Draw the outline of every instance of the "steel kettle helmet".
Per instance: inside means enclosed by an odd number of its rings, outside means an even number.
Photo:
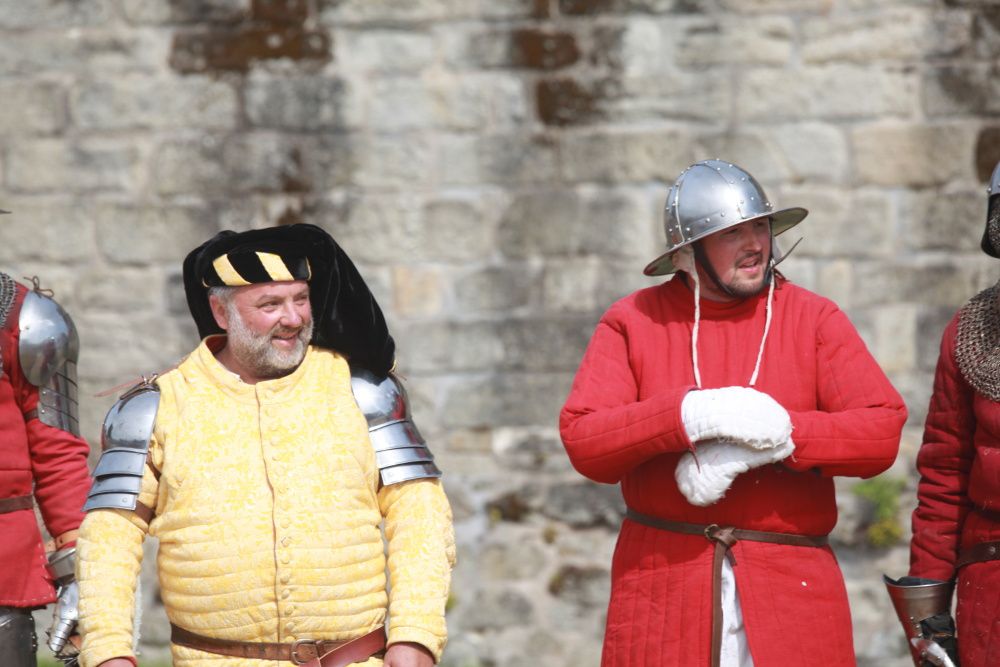
[[[993,171],[988,191],[988,199],[987,222],[981,242],[981,248],[987,254],[996,258],[1000,258],[1000,163],[998,163]]]
[[[808,210],[796,207],[773,211],[773,207],[760,184],[747,171],[732,163],[715,159],[698,162],[684,170],[669,190],[664,209],[664,227],[668,249],[645,267],[644,273],[651,276],[668,274],[677,271],[671,256],[676,251],[714,233],[741,223],[765,217],[771,218],[772,235],[777,235],[789,229],[806,217]]]

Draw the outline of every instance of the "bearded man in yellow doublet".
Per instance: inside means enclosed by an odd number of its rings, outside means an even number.
[[[447,638],[444,614],[455,550],[450,511],[432,455],[410,419],[405,393],[393,373],[394,345],[378,305],[347,255],[323,230],[308,224],[239,232],[223,232],[193,251],[183,263],[187,300],[203,341],[178,367],[129,391],[112,409],[104,425],[102,458],[97,466],[78,543],[82,667],[124,667],[137,665],[133,650],[133,601],[145,534],[159,538],[158,572],[162,598],[172,627],[172,657],[177,667],[275,667],[279,665],[427,667],[439,660]]]

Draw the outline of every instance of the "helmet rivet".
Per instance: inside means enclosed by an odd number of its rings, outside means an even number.
[[[721,215],[721,217],[725,217],[726,213],[724,212],[722,212]]]

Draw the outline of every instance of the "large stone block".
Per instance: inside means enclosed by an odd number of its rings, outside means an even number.
[[[390,132],[429,127],[434,124],[434,109],[432,97],[427,85],[423,81],[407,76],[378,77],[368,83],[371,88],[369,96],[367,122],[374,130],[381,132]]]
[[[860,183],[891,186],[928,186],[948,183],[957,180],[968,180],[972,178],[972,163],[970,159],[975,139],[975,129],[972,125],[952,124],[925,125],[880,123],[854,127],[850,138],[857,177]]]
[[[655,230],[656,209],[645,192],[621,188],[580,187],[576,191],[566,190],[538,191],[525,193],[515,198],[504,214],[499,226],[498,247],[507,257],[516,258],[550,255],[600,254],[611,257],[643,257],[657,244]]]
[[[0,107],[0,125],[9,136],[22,136],[40,134],[54,134],[60,132],[67,125],[67,92],[61,85],[50,82],[29,83],[22,81],[0,84],[0,98],[5,102]]]
[[[441,168],[441,161],[433,139],[427,132],[413,132],[377,134],[373,136],[361,135],[351,135],[342,159],[341,170],[351,172],[349,182],[359,186],[379,189],[406,190],[428,186],[434,184],[436,168]],[[472,155],[462,155],[466,159],[474,159]]]
[[[618,96],[603,105],[606,114],[620,123],[637,123],[668,120],[673,121],[716,123],[719,119],[719,109],[730,109],[734,103],[734,82],[727,68],[712,68],[696,71],[676,71],[660,67],[657,73],[623,77],[618,82],[620,89]]]
[[[786,68],[749,69],[741,80],[737,95],[737,102],[742,117],[749,121],[776,122],[794,120],[814,121],[818,119],[852,119],[890,115],[903,116],[908,115],[917,102],[917,90],[916,75],[906,70],[879,66],[830,65]]]
[[[164,309],[165,294],[163,270],[145,265],[141,268],[122,268],[108,269],[91,266],[79,272],[75,286],[76,302],[83,304],[88,311],[104,311],[117,312],[127,316],[137,312],[147,312],[162,313]],[[186,303],[182,314],[187,314]]]
[[[604,309],[609,303],[603,296],[601,288],[605,281],[605,265],[599,257],[588,256],[568,258],[550,258],[546,259],[542,282],[542,303],[547,312],[575,312],[586,313]]]
[[[0,30],[22,30],[83,28],[102,26],[113,22],[115,18],[115,8],[112,0],[89,0],[85,2],[52,2],[48,0],[0,0]]]
[[[6,198],[0,207],[13,213],[0,218],[0,262],[21,273],[12,274],[18,280],[24,274],[21,265],[28,261],[37,261],[52,267],[69,264],[87,264],[96,254],[96,243],[94,235],[94,214],[92,206],[86,206],[70,201]]]
[[[427,201],[423,208],[423,243],[427,248],[427,255],[437,261],[470,262],[483,261],[492,256],[495,246],[496,227],[502,204],[501,196],[487,191],[479,190],[465,193],[444,194],[437,198]]]
[[[620,491],[616,486],[606,485],[598,485],[585,481],[556,484],[548,488],[540,508],[541,512],[551,519],[566,523],[573,528],[582,528],[603,527],[614,530],[620,526],[625,512],[625,504]]]
[[[825,13],[829,7],[829,0],[720,0],[721,7],[725,10],[741,13],[779,13],[783,12],[806,13]]]
[[[12,191],[40,193],[45,192],[72,193],[102,191],[130,191],[139,181],[140,152],[133,142],[121,139],[85,138],[80,140],[52,139],[21,140],[12,142],[7,157],[7,183]]]
[[[791,18],[778,16],[756,17],[751,18],[722,16],[717,18],[696,20],[685,25],[681,30],[675,58],[678,65],[701,68],[714,65],[783,65],[791,60],[794,35],[794,25]]]
[[[193,77],[181,79],[153,79],[146,76],[129,76],[86,83],[75,90],[71,99],[71,110],[75,124],[86,130],[154,129],[175,128],[234,129],[239,119],[239,104],[236,91],[230,84],[205,78]]]
[[[956,192],[921,191],[906,193],[901,197],[899,218],[902,223],[903,233],[899,237],[900,246],[914,250],[940,250],[956,252],[974,252],[978,250],[986,220],[987,195],[984,190],[964,191]]]
[[[913,368],[917,364],[918,306],[911,304],[893,304],[889,303],[879,308],[875,315],[875,346],[872,351],[884,371],[888,373],[902,372]]]
[[[566,181],[595,181],[607,183],[616,183],[634,181],[658,181],[666,183],[672,182],[683,169],[696,160],[692,132],[671,128],[665,128],[657,130],[622,130],[603,128],[599,131],[567,131],[560,137],[561,171]]]
[[[857,263],[852,302],[855,306],[883,306],[890,303],[913,303],[928,306],[951,306],[956,308],[976,292],[975,269],[962,263],[931,257],[891,265],[881,262],[861,262]]]
[[[766,134],[773,151],[788,171],[787,179],[796,182],[807,182],[812,181],[842,183],[846,180],[849,172],[849,157],[846,135],[840,128],[826,124],[810,123],[784,125]]]
[[[426,258],[422,253],[422,236],[424,232],[420,213],[424,198],[412,192],[402,194],[372,194],[352,197],[323,216],[326,220],[321,223],[338,241],[355,261],[374,264],[418,261]]]
[[[480,574],[489,580],[498,581],[514,581],[530,579],[547,566],[547,556],[538,543],[533,541],[534,536],[520,536],[521,539],[494,541],[484,546],[477,560]]]
[[[866,13],[848,14],[840,16],[818,16],[805,19],[802,25],[802,58],[809,63],[824,63],[842,61],[865,63],[878,60],[893,60],[910,61],[921,58],[931,32],[931,20],[926,13],[908,7]]]
[[[101,254],[113,264],[146,265],[163,261],[172,267],[179,267],[184,257],[193,249],[216,233],[216,224],[207,211],[197,208],[168,207],[108,204],[99,204],[94,207],[92,214],[96,221],[97,233]]]
[[[922,105],[928,115],[934,117],[946,117],[971,114],[995,114],[1000,112],[1000,83],[997,82],[998,70],[996,66],[983,63],[944,65],[926,69],[923,75],[923,86]]]
[[[530,106],[524,82],[518,77],[506,72],[491,72],[462,75],[456,78],[449,75],[434,75],[427,84],[432,87],[434,125],[450,130],[483,132],[491,130],[508,131],[522,126],[530,114]]]
[[[556,146],[546,135],[528,135],[520,133],[498,133],[473,139],[471,147],[464,147],[474,151],[472,159],[475,167],[466,173],[465,178],[455,181],[461,183],[474,182],[506,184],[536,185],[540,183],[550,183],[558,179],[558,162]],[[451,148],[458,148],[459,144],[447,148],[438,159],[448,165],[443,173],[447,176],[466,164],[460,157],[454,164],[450,164]]]
[[[530,371],[575,371],[594,328],[590,318],[572,317],[564,319],[553,319],[507,320],[501,323],[498,328],[504,349],[502,368],[506,369]]]
[[[570,471],[571,466],[555,427],[545,428],[501,428],[492,429],[492,449],[498,461],[505,469],[533,474],[562,473]]]
[[[463,380],[451,387],[447,395],[442,413],[442,421],[445,427],[478,427],[550,425],[555,423],[572,381],[572,375],[568,373],[507,373],[502,375]]]
[[[111,32],[103,30],[72,31],[68,35],[57,37],[51,34],[46,38],[40,38],[38,33],[8,34],[0,44],[0,74],[5,75],[39,74],[43,72],[72,72],[76,73],[101,72],[160,72],[169,52],[169,34],[153,31]]]
[[[335,59],[339,66],[347,71],[370,73],[416,73],[434,64],[435,50],[434,36],[427,32],[412,28],[405,30],[390,30],[367,27],[359,30],[338,30],[335,52]]]
[[[244,91],[246,117],[253,126],[309,131],[340,130],[357,127],[364,123],[364,113],[355,84],[340,78],[317,76],[287,76],[275,77],[259,75],[250,75]]]
[[[523,309],[533,301],[532,297],[537,289],[538,268],[512,265],[510,266],[490,266],[472,271],[457,277],[453,288],[454,294],[455,309],[464,315],[471,315],[483,313],[507,313],[519,309]]]
[[[795,252],[804,256],[843,257],[889,257],[897,250],[898,241],[894,234],[892,202],[888,194],[880,190],[853,190],[814,187],[784,187],[781,192],[781,206],[800,206],[809,210],[809,216],[797,227],[786,232],[789,239],[804,237],[804,242]]]
[[[395,315],[406,318],[426,318],[440,314],[444,308],[445,296],[445,279],[440,269],[433,267],[401,265],[392,268],[392,305]]]

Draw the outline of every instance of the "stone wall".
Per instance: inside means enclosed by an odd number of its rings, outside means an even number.
[[[812,215],[787,236],[805,239],[783,269],[793,280],[839,301],[906,398],[912,414],[901,457],[888,476],[908,479],[898,512],[904,524],[914,503],[912,469],[941,329],[960,303],[996,279],[996,268],[977,250],[985,206],[984,181],[1000,156],[996,59],[1000,51],[1000,2],[976,0],[0,0],[0,202],[16,213],[1,220],[0,267],[17,276],[39,275],[73,314],[82,333],[82,420],[92,443],[112,398],[95,393],[172,365],[196,343],[178,279],[183,254],[219,229],[308,221],[329,229],[356,260],[380,299],[395,331],[418,422],[445,468],[461,548],[451,609],[447,665],[597,665],[608,586],[608,565],[622,506],[617,489],[586,482],[571,470],[558,440],[556,417],[594,323],[610,302],[648,283],[640,269],[663,245],[658,216],[667,185],[688,163],[716,155],[748,167],[779,205],[806,205]],[[851,589],[862,665],[907,665],[877,575],[905,570],[906,548],[874,548],[863,537],[874,512],[842,483],[842,519],[834,537]],[[164,630],[149,580],[146,653],[163,650]]]

